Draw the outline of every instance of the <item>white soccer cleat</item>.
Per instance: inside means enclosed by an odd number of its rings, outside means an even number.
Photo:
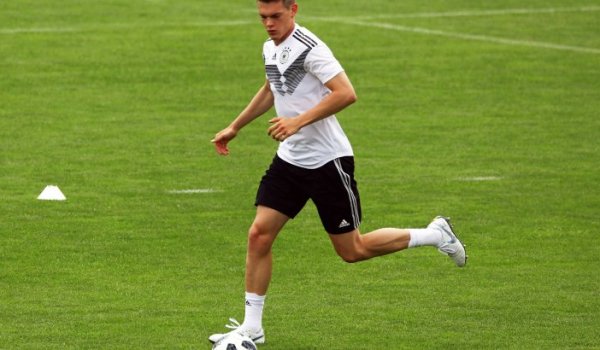
[[[249,337],[256,344],[264,344],[265,340],[264,329],[257,330],[247,329],[242,329],[238,321],[232,318],[229,318],[230,323],[224,327],[228,328],[233,330],[226,333],[217,333],[213,334],[208,338],[211,343],[216,343],[222,339],[226,337],[232,333],[237,333]]]
[[[437,247],[440,252],[450,257],[458,267],[462,267],[466,265],[467,257],[465,247],[460,241],[454,232],[449,218],[441,216],[437,216],[427,227],[442,231],[442,240]]]

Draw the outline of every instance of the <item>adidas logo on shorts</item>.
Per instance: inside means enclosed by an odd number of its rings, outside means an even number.
[[[338,227],[339,228],[347,227],[351,225],[344,219],[345,220],[342,220]]]

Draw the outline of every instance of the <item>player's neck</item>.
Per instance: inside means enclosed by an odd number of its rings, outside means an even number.
[[[295,31],[296,27],[296,23],[294,23],[289,31],[283,36],[282,37],[281,41],[277,42],[275,42],[275,45],[278,46],[282,43],[285,42],[290,35]]]

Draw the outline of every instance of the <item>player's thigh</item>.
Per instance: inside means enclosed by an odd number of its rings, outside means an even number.
[[[359,227],[362,215],[359,195],[357,185],[354,179],[354,165],[352,157],[344,157],[335,160],[327,164],[318,170],[315,174],[318,177],[312,181],[311,190],[311,198],[316,206],[323,225],[326,231],[330,234],[342,234],[353,231]]]
[[[309,196],[304,188],[305,178],[307,173],[305,169],[301,169],[283,161],[279,157],[275,157],[272,163],[261,180],[256,196],[255,205],[267,207],[275,210],[285,215],[289,218],[294,218],[301,210],[305,205],[308,200]]]
[[[256,215],[252,224],[251,234],[258,235],[272,236],[274,239],[284,226],[290,218],[286,215],[275,209],[260,205],[258,205],[256,209]]]

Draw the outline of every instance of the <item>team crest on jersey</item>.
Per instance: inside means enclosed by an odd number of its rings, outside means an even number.
[[[289,47],[285,47],[282,52],[280,56],[279,61],[281,64],[285,64],[289,59],[290,54],[291,50]]]

